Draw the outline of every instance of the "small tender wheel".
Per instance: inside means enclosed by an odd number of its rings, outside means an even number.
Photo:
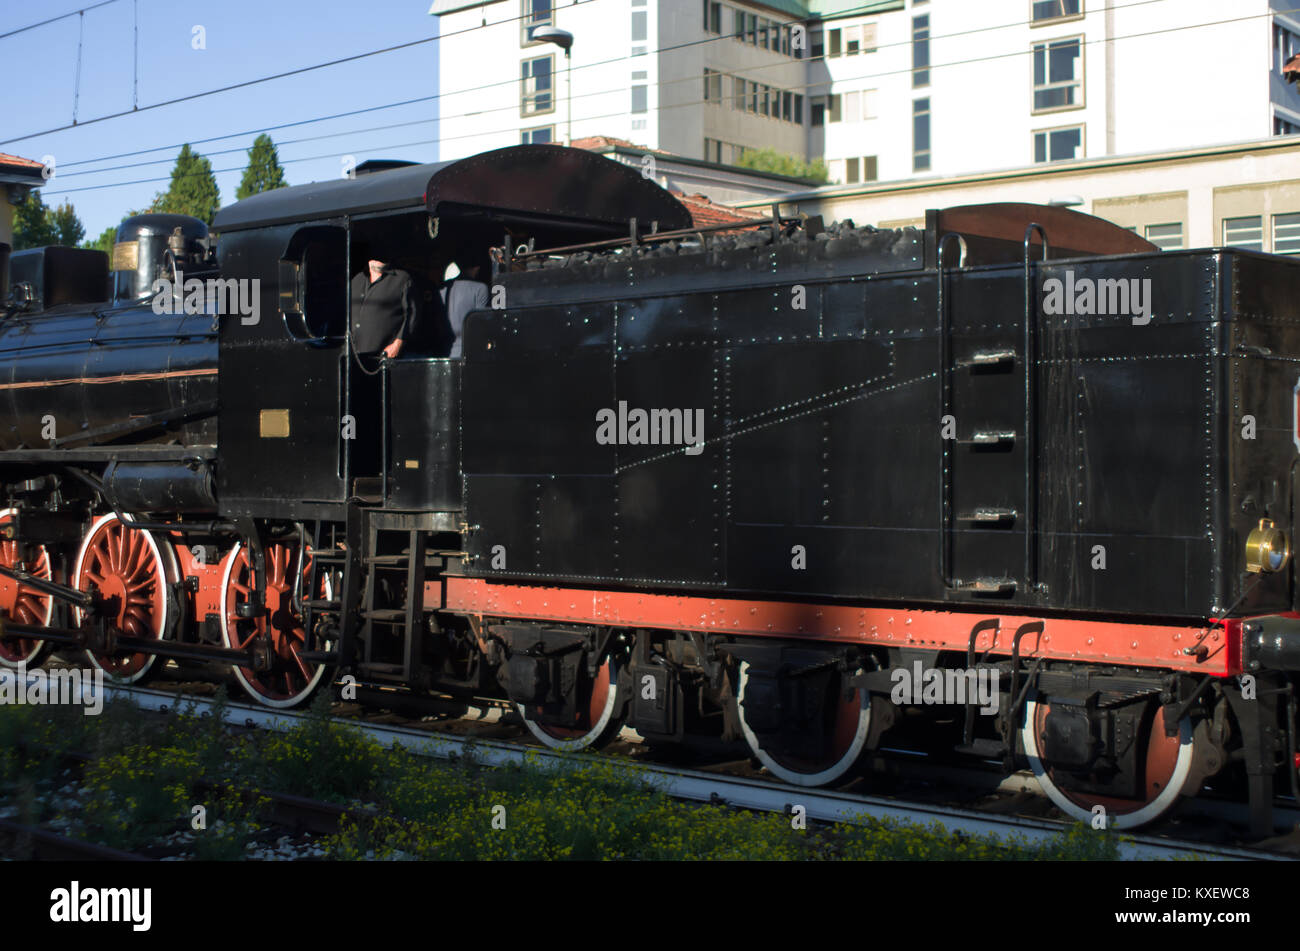
[[[742,731],[753,755],[774,775],[788,783],[808,787],[827,785],[839,779],[851,770],[858,761],[865,747],[870,727],[870,699],[867,692],[859,688],[854,690],[851,700],[843,700],[836,693],[832,698],[833,706],[827,710],[825,724],[827,751],[824,755],[806,758],[786,753],[778,754],[763,748],[758,737],[746,721],[743,702],[749,681],[749,663],[742,661],[739,668],[737,699]]]
[[[11,578],[0,576],[0,608],[11,621],[27,625],[49,626],[54,606],[52,597],[23,586]],[[44,546],[26,545],[16,540],[0,541],[0,563],[9,568],[24,570],[35,577],[45,580],[52,578],[49,554]],[[34,668],[41,665],[50,652],[51,646],[44,640],[26,637],[0,640],[0,668]],[[0,526],[12,523],[16,510],[9,508],[0,511]]]
[[[578,714],[572,727],[543,724],[533,719],[534,711],[522,704],[515,704],[531,734],[549,748],[570,751],[603,746],[617,735],[623,725],[622,716],[615,716],[620,700],[618,663],[611,657],[598,671],[593,681],[584,677],[576,689],[583,691],[578,706]]]
[[[260,672],[250,667],[233,667],[234,676],[249,695],[263,705],[275,708],[288,708],[306,702],[325,680],[330,666],[302,659],[302,652],[326,650],[328,646],[304,629],[302,617],[293,608],[294,568],[298,560],[299,543],[276,543],[266,546],[266,614],[251,621],[241,622],[235,607],[251,598],[251,566],[247,552],[241,542],[227,556],[222,583],[223,610],[220,622],[226,647],[242,649],[269,631],[272,650],[272,667]],[[302,597],[313,597],[306,591],[312,560],[309,549],[302,563]],[[329,598],[333,590],[327,576],[321,578],[321,589],[313,596]]]
[[[72,586],[86,592],[93,584],[116,612],[110,620],[124,636],[160,640],[168,636],[177,606],[168,585],[179,577],[174,553],[167,543],[159,544],[150,532],[126,527],[114,514],[103,515],[93,523],[79,550],[72,578]],[[157,655],[139,651],[121,651],[111,654],[86,651],[90,663],[118,683],[131,684],[145,680],[160,667]],[[74,608],[74,620],[81,624],[83,612]]]
[[[1157,820],[1174,806],[1183,795],[1193,793],[1194,735],[1190,717],[1183,717],[1177,737],[1166,737],[1159,709],[1154,707],[1154,717],[1147,716],[1145,727],[1144,796],[1138,799],[1128,799],[1083,793],[1069,789],[1063,777],[1056,777],[1054,768],[1041,758],[1041,739],[1051,705],[1034,692],[1027,698],[1021,735],[1024,752],[1033,773],[1051,801],[1067,815],[1081,822],[1092,822],[1094,807],[1100,805],[1105,809],[1107,829],[1134,829]]]

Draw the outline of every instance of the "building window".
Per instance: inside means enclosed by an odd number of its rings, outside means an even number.
[[[877,38],[877,23],[869,23],[862,26],[862,51],[866,53],[876,52],[878,43]]]
[[[930,98],[925,98],[913,101],[913,167],[915,172],[931,170],[931,133]]]
[[[1081,37],[1038,44],[1033,47],[1034,88],[1033,111],[1037,112],[1080,107],[1083,105],[1082,69],[1082,48]]]
[[[793,96],[793,121],[797,124],[803,125],[803,107],[804,97],[798,93]]]
[[[930,64],[929,43],[929,15],[914,17],[913,22],[912,50],[913,54],[913,88],[930,86],[929,68]]]
[[[1280,24],[1275,22],[1273,26],[1273,70],[1281,74],[1286,64],[1300,51],[1300,37]]]
[[[631,86],[631,113],[636,114],[645,114],[648,110],[648,85],[640,84]]]
[[[861,44],[861,31],[859,26],[851,26],[844,29],[845,55],[855,55],[860,52]]]
[[[705,28],[708,32],[721,35],[722,31],[722,4],[713,0],[704,0],[704,10]]]
[[[1261,216],[1246,216],[1248,217],[1228,218],[1223,219],[1223,245],[1247,250],[1264,251],[1263,236],[1263,220]]]
[[[832,94],[827,97],[828,101],[828,114],[827,121],[830,123],[837,123],[842,121],[841,95],[837,94]]]
[[[550,126],[522,130],[521,141],[524,145],[551,144],[554,140],[554,128]]]
[[[528,115],[552,111],[554,107],[552,94],[553,55],[522,61],[522,79],[521,114]]]
[[[710,162],[721,164],[722,160],[722,142],[705,137],[704,142],[704,160]]]
[[[879,90],[872,89],[862,92],[862,107],[863,105],[862,117],[865,121],[877,118],[879,114],[878,109]]]
[[[818,98],[810,104],[810,122],[813,127],[821,127],[825,125],[825,117],[826,109],[823,96]]]
[[[867,156],[863,158],[863,182],[872,182],[878,180],[878,156]]]
[[[1032,22],[1036,23],[1081,15],[1082,10],[1082,0],[1032,0]]]
[[[1281,117],[1275,115],[1274,120],[1274,135],[1293,135],[1300,134],[1300,126]]]
[[[709,103],[720,104],[722,99],[722,74],[718,71],[706,68],[704,72],[704,100]]]
[[[633,11],[631,15],[631,40],[634,42],[645,42],[647,39],[647,15],[646,11]]]
[[[793,121],[793,94],[784,90],[781,94],[781,118],[787,121]]]
[[[1145,238],[1163,250],[1174,250],[1183,248],[1183,223],[1165,223],[1145,226]]]
[[[845,183],[851,184],[860,182],[860,160],[856,157],[846,159],[845,168]]]
[[[522,36],[522,42],[526,44],[537,42],[531,39],[531,31],[537,27],[554,25],[552,0],[522,0],[522,14],[521,18]]]
[[[1300,212],[1273,215],[1273,253],[1279,254],[1300,255]]]
[[[1071,160],[1083,157],[1083,126],[1041,131],[1034,134],[1034,162],[1041,163]]]
[[[744,111],[746,107],[746,80],[736,77],[733,81],[734,84],[733,89],[734,93],[733,106],[736,110]]]
[[[817,27],[810,31],[809,42],[809,52],[811,58],[819,58],[823,57],[825,51],[824,44],[824,33],[822,27]]]
[[[837,57],[841,55],[841,29],[833,29],[828,32],[829,48],[828,57]]]
[[[861,96],[860,92],[848,92],[843,95],[843,119],[850,122],[857,121],[862,117]]]

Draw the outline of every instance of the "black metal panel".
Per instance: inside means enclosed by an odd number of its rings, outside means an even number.
[[[218,471],[218,495],[223,515],[279,516],[286,502],[342,502],[346,496],[340,455],[345,439],[345,378],[348,356],[342,343],[315,345],[290,337],[278,306],[279,261],[296,228],[288,226],[225,235],[220,248],[223,279],[259,280],[260,316],[256,323],[246,323],[236,314],[220,321],[220,429],[223,464]],[[378,447],[382,416],[376,399],[375,406],[357,407],[352,420],[356,441],[368,440]]]
[[[434,358],[405,358],[388,363],[389,424],[390,430],[388,506],[402,509],[458,509],[461,501],[459,434],[460,426],[459,397],[460,361]]]
[[[7,424],[0,427],[0,451],[49,445],[49,417],[53,417],[53,438],[62,440],[158,414],[174,413],[216,399],[216,350],[215,319],[207,315],[158,315],[148,306],[133,305],[90,309],[67,307],[30,316],[10,317],[0,327],[0,408]],[[216,441],[215,418],[207,418],[114,438],[115,442],[178,441],[185,445],[213,445]]]
[[[611,476],[616,468],[615,447],[596,442],[597,411],[616,406],[612,365],[614,324],[612,307],[597,305],[584,307],[475,312],[465,323],[462,429],[467,436],[462,449],[465,474],[579,474]]]
[[[13,252],[10,261],[12,287],[24,283],[30,286],[33,296],[29,309],[34,312],[66,305],[102,303],[108,299],[108,257],[103,251],[68,247],[51,246]]]
[[[1297,456],[1300,452],[1296,390],[1300,380],[1300,262],[1292,259],[1232,251],[1224,254],[1221,276],[1223,309],[1232,315],[1226,349],[1222,477],[1232,494],[1226,498],[1225,521],[1218,556],[1229,569],[1227,601],[1241,599],[1245,610],[1255,613],[1296,608],[1298,600],[1294,558],[1289,570],[1271,575],[1252,575],[1244,572],[1246,535],[1265,517],[1287,530],[1294,543],[1300,523],[1297,513]],[[1246,416],[1254,420],[1255,439],[1247,439]]]

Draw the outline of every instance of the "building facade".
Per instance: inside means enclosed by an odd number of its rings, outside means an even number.
[[[13,221],[15,207],[25,200],[31,189],[40,187],[45,181],[42,172],[44,166],[39,162],[0,152],[0,244],[13,246]]]
[[[926,209],[997,202],[1022,202],[1065,205],[1118,223],[1165,249],[1231,246],[1282,254],[1300,255],[1300,137],[1274,137],[1249,143],[1032,165],[1016,169],[953,176],[945,179],[834,185],[793,193],[782,199],[782,213],[820,215],[827,221],[851,219],[856,223],[892,228],[923,225]],[[758,212],[767,208],[766,200],[736,203]]]
[[[964,175],[991,170],[1210,146],[1300,133],[1300,93],[1283,69],[1300,51],[1300,18],[1288,0],[892,0],[592,0],[564,4],[551,0],[435,0],[429,12],[439,17],[442,159],[521,142],[562,142],[571,136],[609,135],[692,158],[730,165],[749,149],[772,148],[804,160],[826,160],[833,181],[847,184]],[[573,35],[571,51],[532,36],[537,29],[557,28]]]

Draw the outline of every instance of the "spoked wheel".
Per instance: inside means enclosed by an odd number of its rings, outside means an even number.
[[[777,753],[763,747],[759,738],[746,721],[743,702],[749,681],[749,663],[741,661],[739,671],[737,697],[742,731],[753,755],[774,775],[788,783],[808,787],[822,786],[838,780],[850,771],[858,761],[865,747],[870,727],[870,701],[868,693],[861,689],[854,689],[851,699],[843,700],[838,689],[830,695],[824,721],[825,740],[823,753],[816,755],[799,755],[786,752]]]
[[[1051,801],[1070,817],[1082,822],[1092,822],[1094,807],[1100,805],[1105,809],[1107,829],[1134,829],[1157,820],[1174,806],[1183,795],[1196,793],[1196,782],[1192,777],[1194,757],[1193,730],[1190,717],[1183,717],[1177,737],[1166,737],[1160,708],[1153,707],[1154,714],[1144,718],[1141,727],[1146,736],[1140,740],[1144,745],[1143,778],[1144,792],[1141,798],[1131,799],[1084,793],[1069,788],[1068,777],[1043,760],[1040,753],[1050,705],[1034,692],[1027,701],[1021,735],[1024,751],[1032,771]]]
[[[233,667],[235,678],[249,695],[263,705],[275,708],[289,708],[307,701],[325,680],[330,665],[303,659],[302,653],[329,649],[318,636],[305,630],[302,618],[293,605],[294,573],[299,555],[299,543],[271,543],[265,547],[266,575],[266,614],[248,622],[237,617],[236,606],[251,599],[252,575],[249,557],[243,543],[237,544],[227,558],[222,584],[223,612],[220,619],[226,647],[243,649],[269,631],[271,646],[271,668],[261,671],[248,667]],[[331,597],[333,588],[327,576],[321,579],[320,590],[313,594],[306,592],[313,557],[308,549],[302,561],[301,597]]]
[[[560,750],[576,750],[601,747],[617,735],[623,725],[621,716],[614,716],[619,706],[619,665],[612,657],[598,670],[594,680],[589,680],[584,676],[576,688],[581,692],[578,704],[578,711],[572,726],[545,724],[532,718],[540,713],[522,704],[515,704],[531,734],[549,748]]]
[[[94,585],[116,613],[110,620],[123,635],[160,641],[168,635],[176,606],[168,585],[179,577],[174,554],[166,543],[160,545],[149,531],[129,528],[111,514],[100,517],[92,526],[82,544],[75,563],[72,586],[86,592]],[[86,651],[89,662],[114,680],[126,684],[138,683],[151,676],[160,665],[157,655],[139,651],[121,651],[111,654]],[[74,608],[75,621],[80,625],[83,612]]]
[[[53,599],[4,576],[0,576],[0,607],[9,619],[17,623],[44,627],[50,625],[53,609]],[[25,545],[19,541],[5,540],[0,543],[0,563],[6,567],[25,571],[39,579],[50,580],[52,576],[49,555],[45,547],[37,545]],[[0,666],[13,669],[38,667],[44,661],[50,650],[50,645],[42,639],[20,637],[15,639],[0,640]],[[16,513],[14,509],[0,510],[0,527],[9,524]]]

